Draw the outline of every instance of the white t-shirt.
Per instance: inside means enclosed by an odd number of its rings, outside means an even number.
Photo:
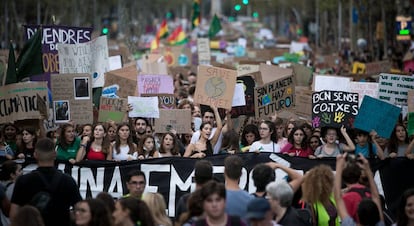
[[[271,142],[267,144],[264,144],[259,141],[254,141],[250,147],[249,152],[254,152],[257,150],[259,150],[261,152],[267,152],[280,153],[281,150],[279,145],[277,143]]]
[[[129,154],[129,147],[128,145],[124,146],[120,146],[120,151],[119,155],[116,151],[116,148],[114,144],[113,153],[113,160],[123,161],[128,160],[129,156],[130,157],[134,160],[138,159],[137,158],[137,152],[133,153],[133,155]]]

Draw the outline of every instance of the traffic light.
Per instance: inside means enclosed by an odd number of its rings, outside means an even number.
[[[241,5],[240,4],[236,4],[234,7],[234,8],[236,11],[240,11],[241,9]]]
[[[244,0],[242,1],[244,5],[248,5],[249,4],[249,0]]]
[[[102,33],[103,35],[107,35],[109,32],[109,28],[105,26],[102,28]]]
[[[259,17],[259,13],[257,12],[253,12],[252,16],[254,17],[252,18],[258,18]]]

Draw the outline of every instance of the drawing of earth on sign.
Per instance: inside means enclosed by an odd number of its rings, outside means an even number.
[[[226,84],[222,78],[218,77],[212,77],[207,80],[205,84],[205,93],[211,98],[218,98],[224,95],[225,93],[226,88]]]

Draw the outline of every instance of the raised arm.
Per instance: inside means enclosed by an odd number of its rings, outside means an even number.
[[[274,162],[267,162],[269,163],[265,163],[273,169],[275,170],[279,168],[280,169],[286,172],[291,180],[289,183],[295,193],[301,186],[303,180],[303,176],[292,169],[281,164]]]
[[[343,150],[343,151],[350,152],[354,151],[355,150],[355,146],[352,140],[349,136],[347,132],[346,133],[346,129],[343,125],[340,130],[347,143],[347,144],[344,145]]]
[[[230,110],[226,110],[226,114],[225,123],[223,127],[222,132],[225,133],[228,131],[232,130],[233,128],[233,122],[231,118],[231,112]]]
[[[344,155],[339,154],[336,158],[336,172],[334,182],[334,196],[336,203],[336,207],[339,215],[341,219],[346,219],[344,218],[349,217],[345,204],[342,198],[342,193],[341,189],[342,181],[342,173],[345,166],[346,158],[347,153],[343,154]]]
[[[78,162],[82,161],[85,157],[87,150],[86,151],[87,143],[88,143],[90,139],[89,136],[84,136],[82,139],[79,150],[78,151],[76,157],[76,162]]]
[[[129,122],[129,112],[133,110],[133,108],[131,104],[128,104],[126,108],[126,110],[123,117],[122,122]]]
[[[222,126],[222,121],[218,112],[218,111],[217,107],[213,106],[214,107],[211,107],[214,112],[216,121],[216,125],[217,127],[213,136],[210,142],[211,142],[212,147],[214,148],[222,131],[223,125]]]

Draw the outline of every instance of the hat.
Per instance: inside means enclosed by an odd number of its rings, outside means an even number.
[[[250,201],[249,202],[247,206],[247,211],[246,218],[249,219],[264,219],[266,214],[271,208],[268,200],[264,198],[255,198]]]

